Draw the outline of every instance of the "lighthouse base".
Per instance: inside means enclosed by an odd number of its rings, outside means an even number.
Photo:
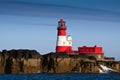
[[[62,52],[68,53],[72,53],[73,51],[72,52],[72,47],[70,46],[56,46],[56,51],[57,53]]]

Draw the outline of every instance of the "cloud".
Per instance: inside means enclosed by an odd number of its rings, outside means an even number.
[[[56,17],[60,18],[61,17],[75,19],[91,20],[97,20],[112,21],[120,21],[120,13],[118,12],[106,10],[100,9],[89,8],[83,7],[78,7],[67,5],[57,4],[39,3],[19,2],[20,1],[16,2],[9,2],[5,1],[7,2],[0,3],[0,14],[9,15],[14,15],[29,16],[42,17],[40,16],[45,17],[51,17],[58,18]]]

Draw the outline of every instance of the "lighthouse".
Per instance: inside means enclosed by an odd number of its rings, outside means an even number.
[[[56,47],[56,51],[57,53],[61,52],[65,52],[69,54],[72,53],[72,37],[70,35],[66,36],[66,32],[67,28],[66,29],[65,21],[62,19],[61,18],[58,22],[57,32],[58,30],[57,37]]]

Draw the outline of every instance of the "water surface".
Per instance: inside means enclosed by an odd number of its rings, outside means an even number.
[[[38,74],[1,74],[0,76],[0,80],[120,80],[120,74],[86,74],[72,73],[57,74],[55,74],[42,73]]]

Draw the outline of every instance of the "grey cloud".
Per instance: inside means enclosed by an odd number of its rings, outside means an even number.
[[[29,16],[44,17],[42,16],[47,17],[63,17],[67,18],[84,19],[97,20],[112,21],[120,21],[120,13],[118,12],[100,9],[86,8],[79,7],[67,6],[63,5],[51,4],[43,4],[37,3],[39,4],[33,3],[25,3],[13,2],[9,3],[3,2],[4,3],[0,3],[0,14],[10,15],[14,15]]]

